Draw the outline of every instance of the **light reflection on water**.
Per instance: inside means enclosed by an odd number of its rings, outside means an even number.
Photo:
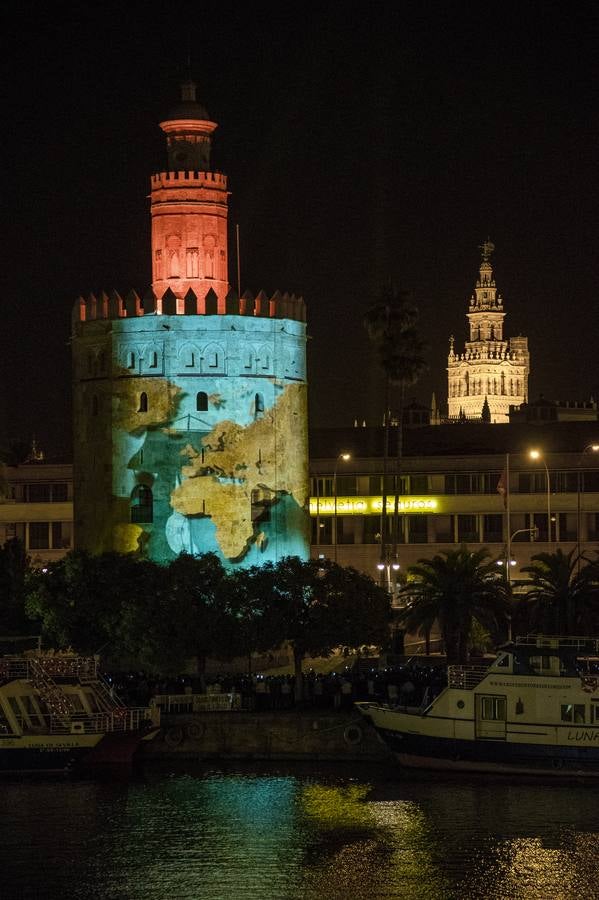
[[[384,769],[267,768],[248,767],[217,771],[204,769],[170,772],[152,769],[130,782],[3,781],[0,785],[0,895],[3,900],[79,900],[223,900],[235,897],[262,900],[297,900],[391,898],[418,900],[554,898],[599,898],[599,807],[593,785],[474,779],[449,779]]]

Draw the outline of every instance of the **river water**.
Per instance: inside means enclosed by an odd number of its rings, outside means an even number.
[[[368,898],[405,898],[411,900],[506,898],[599,898],[599,785],[441,776],[383,767],[288,764],[261,766],[198,767],[188,764],[183,768],[147,766],[129,780],[112,781],[4,779],[0,784],[0,897],[4,900],[224,900],[360,900]]]

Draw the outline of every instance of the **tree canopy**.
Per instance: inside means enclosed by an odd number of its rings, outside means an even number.
[[[71,646],[82,653],[97,653],[136,660],[139,666],[156,673],[173,674],[182,672],[190,660],[195,659],[202,678],[208,657],[225,660],[276,648],[289,641],[298,672],[305,656],[327,655],[336,647],[384,643],[388,636],[389,596],[366,575],[327,561],[286,557],[276,564],[226,571],[216,555],[210,553],[197,557],[183,554],[165,566],[135,556],[110,553],[96,556],[74,551],[33,576],[25,605],[28,615],[40,622],[45,640],[57,647]]]
[[[498,574],[496,564],[485,547],[471,552],[465,545],[458,549],[445,551],[429,559],[422,559],[408,569],[408,581],[399,593],[408,603],[399,616],[401,622],[409,629],[427,636],[436,620],[440,629],[448,663],[464,664],[468,659],[470,639],[475,621],[496,637],[506,626],[509,614],[509,587]]]
[[[548,634],[569,635],[592,633],[599,624],[599,562],[595,559],[580,567],[578,556],[575,550],[567,552],[558,547],[555,551],[538,553],[531,557],[531,564],[521,569],[530,576],[530,584],[527,588],[526,601],[528,607],[531,626]]]

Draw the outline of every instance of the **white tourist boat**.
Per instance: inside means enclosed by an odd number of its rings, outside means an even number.
[[[417,710],[369,702],[355,704],[404,766],[432,769],[505,773],[599,776],[599,677],[596,672],[599,655],[599,638],[582,637],[527,636],[501,647],[495,660],[488,666],[448,666],[447,686],[430,703]]]
[[[0,772],[99,770],[103,767],[129,766],[141,742],[153,738],[159,730],[160,714],[158,709],[126,707],[114,694],[98,670],[98,660],[94,657],[82,657],[72,653],[45,653],[39,649],[0,657]]]

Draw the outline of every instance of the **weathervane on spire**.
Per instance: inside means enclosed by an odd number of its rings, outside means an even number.
[[[479,247],[482,253],[482,258],[484,262],[488,262],[492,253],[495,249],[495,245],[488,239]]]

